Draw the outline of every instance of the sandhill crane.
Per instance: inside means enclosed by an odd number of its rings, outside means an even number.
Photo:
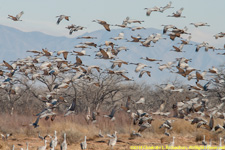
[[[29,148],[29,144],[30,143],[26,142],[26,150],[30,149]]]
[[[58,51],[57,53],[58,57],[60,54],[63,54],[64,59],[67,60],[67,57],[69,52],[65,50],[60,50],[62,51]]]
[[[194,124],[196,124],[202,121],[203,122],[207,122],[205,119],[198,117],[196,118],[195,118],[192,120],[191,121],[192,126]]]
[[[216,67],[212,66],[212,68],[209,68],[209,72],[214,74],[218,74],[218,69]]]
[[[205,140],[205,135],[203,135],[203,139],[202,143],[205,147],[207,144],[207,142]]]
[[[60,146],[60,150],[67,150],[67,146],[66,137],[66,133],[64,133],[64,140]]]
[[[100,129],[99,132],[98,136],[102,138],[104,137],[104,134],[103,136]]]
[[[40,115],[39,115],[34,123],[30,124],[34,126],[34,128],[35,128],[39,127],[38,123],[40,118]]]
[[[85,118],[88,124],[89,124],[89,122],[91,119],[90,107],[88,107],[87,112],[87,114]]]
[[[108,48],[106,52],[105,50],[100,48],[100,52],[102,55],[103,56],[99,58],[106,59],[112,59],[116,56],[112,54],[111,49]]]
[[[144,96],[139,97],[141,98],[135,103],[138,104],[145,104],[145,100]]]
[[[3,60],[4,65],[10,70],[16,69],[14,67],[5,61]]]
[[[57,24],[58,24],[64,19],[68,21],[69,21],[69,17],[71,16],[61,15],[60,16],[56,16],[57,19],[58,17]]]
[[[133,41],[126,40],[129,42],[139,42],[141,40],[141,36],[139,34],[137,37],[131,36],[132,40]]]
[[[151,42],[154,40],[154,35],[153,34],[148,37],[147,38],[145,41],[141,41],[142,46],[148,47],[152,47],[150,46]]]
[[[129,107],[131,99],[131,98],[132,97],[128,96],[125,107],[124,106],[123,107],[121,103],[121,108],[127,112],[130,112],[130,105]]]
[[[106,136],[110,138],[114,138],[115,137],[115,133],[113,134],[106,134]]]
[[[114,138],[111,138],[108,143],[109,147],[110,145],[113,150],[113,146],[115,146],[117,141],[117,137],[116,133],[117,135],[117,131],[115,131]]]
[[[82,49],[89,48],[88,45],[77,45],[73,47],[76,48],[81,48]]]
[[[76,27],[76,25],[74,24],[72,24],[66,27],[65,28],[69,29],[69,30]]]
[[[120,24],[122,25],[118,24],[113,25],[116,26],[123,28],[127,28],[128,27],[127,24],[128,23],[124,24]]]
[[[216,39],[220,38],[225,37],[225,33],[221,32],[216,34],[212,37],[216,37],[214,38]]]
[[[97,47],[97,44],[93,42],[83,42],[85,43],[81,43],[79,44],[84,44],[90,46]]]
[[[207,122],[200,122],[197,126],[197,128],[199,128],[203,125],[205,128],[206,129],[210,131],[214,129],[213,127],[214,125],[214,118],[212,114],[210,116],[210,121],[208,125],[207,126]]]
[[[195,26],[196,28],[200,26],[211,26],[206,23],[200,22],[196,22],[198,23],[190,23],[190,24]]]
[[[153,41],[152,39],[153,43],[155,43],[161,39],[165,39],[167,38],[163,38],[161,34],[160,33],[156,33],[154,36]]]
[[[200,74],[197,70],[196,72],[196,76],[197,82],[200,80],[205,80],[205,76],[207,72],[208,71],[204,71],[201,73]]]
[[[104,28],[108,31],[110,31],[110,26],[109,28],[110,24],[109,24],[105,21],[96,19],[97,20],[93,20],[93,22],[96,22],[102,25],[103,25]]]
[[[38,147],[37,150],[46,150],[47,144],[47,140],[44,140],[44,144],[46,145]]]
[[[171,146],[172,150],[175,143],[174,139],[175,139],[174,135],[173,138],[172,142],[168,145],[170,149]]]
[[[68,109],[64,116],[67,116],[75,112],[76,105],[74,100],[73,99],[72,103]]]
[[[159,11],[161,12],[165,12],[164,11],[170,8],[174,8],[175,7],[171,7],[172,3],[171,0],[166,6],[162,7],[161,6]]]
[[[114,107],[109,115],[104,115],[104,117],[109,118],[110,118],[111,121],[114,121],[115,119],[114,114],[115,116],[116,108],[118,106],[114,106]]]
[[[22,10],[20,13],[15,16],[17,17],[11,16],[13,15],[8,15],[9,17],[8,18],[12,19],[14,21],[23,21],[19,19],[21,18],[21,17],[24,13]]]
[[[44,140],[45,140],[46,137],[48,137],[48,135],[45,135],[44,137],[40,135],[40,132],[38,132],[38,135],[39,139]]]
[[[120,40],[124,38],[124,33],[122,32],[120,33],[119,33],[117,37],[111,38],[112,39],[116,40]]]
[[[220,136],[220,141],[218,150],[222,150],[222,138]]]
[[[43,56],[48,56],[46,57],[51,56],[53,55],[53,52],[49,52],[47,48],[43,49],[42,48],[43,54],[44,52]]]
[[[172,32],[173,33],[167,34],[171,37],[169,38],[174,41],[176,37],[180,37],[181,34],[180,33],[176,33]]]
[[[156,6],[152,8],[144,8],[146,11],[147,9],[146,16],[150,16],[151,12],[156,11],[160,11],[160,8]]]
[[[54,137],[51,142],[50,145],[51,148],[55,147],[54,148],[57,146],[58,142],[57,135],[57,131],[55,129],[54,133]]]
[[[166,64],[163,64],[159,66],[159,70],[162,71],[162,70],[168,68],[166,69],[170,69],[174,66],[172,65],[176,63],[175,61],[171,62],[167,62]]]
[[[138,72],[145,67],[152,68],[152,67],[142,63],[129,63],[132,64],[137,65],[136,69],[135,67],[135,72]]]
[[[192,37],[190,36],[189,35],[187,40],[181,40],[181,43],[179,44],[191,45],[193,44],[189,44],[190,40]]]
[[[167,131],[167,128],[165,128],[165,132],[163,133],[167,136],[171,136],[170,135]]]
[[[163,127],[168,129],[171,130],[172,128],[172,122],[175,120],[167,120],[158,128],[163,128]]]
[[[143,21],[134,19],[130,19],[128,16],[124,22],[127,22],[129,24],[133,23],[137,23],[142,24],[140,23],[145,22]]]
[[[185,18],[185,16],[181,16],[182,12],[184,9],[183,7],[181,8],[177,11],[176,12],[176,13],[171,14],[173,15],[169,15],[166,17],[177,17],[175,18],[181,17]]]
[[[182,50],[184,46],[184,44],[182,44],[178,47],[177,47],[173,45],[174,50],[169,50],[171,51],[180,52],[184,52]]]
[[[111,67],[112,69],[117,66],[120,67],[123,65],[121,64],[126,64],[127,65],[129,63],[122,60],[116,60],[114,61],[110,61],[113,63]]]
[[[83,37],[79,37],[76,39],[97,39],[97,37],[85,36],[81,36]]]
[[[142,132],[146,129],[151,127],[151,124],[147,122],[145,123],[143,123],[140,127],[138,131],[138,132]]]
[[[143,136],[139,133],[135,133],[135,131],[131,131],[133,132],[129,135],[132,137],[141,137]]]
[[[84,149],[88,149],[87,148],[86,135],[84,138],[84,141],[81,143],[80,144],[82,150]]]
[[[173,25],[161,25],[164,26],[163,30],[163,34],[167,34],[165,33],[169,30],[167,29],[173,28],[173,29],[177,28]]]
[[[139,58],[142,59],[149,61],[163,61],[161,60],[152,58],[144,57]]]
[[[139,75],[139,78],[141,78],[145,72],[150,78],[151,76],[151,72],[146,70],[142,70]]]
[[[197,82],[196,81],[196,85],[201,89],[199,90],[208,91],[208,88],[211,83],[211,80],[208,82],[203,86]]]
[[[1,134],[2,140],[7,140],[11,135],[12,137],[12,133],[10,133],[5,135]]]
[[[128,27],[133,31],[143,29],[147,29],[144,27]]]
[[[207,42],[203,42],[197,45],[195,46],[197,46],[195,51],[198,52],[201,47],[204,47],[209,44]]]
[[[80,51],[74,51],[72,52],[76,53],[77,56],[91,56],[86,54],[86,50],[81,50],[83,51],[78,52]]]
[[[87,74],[88,74],[92,73],[92,69],[96,69],[99,73],[101,69],[99,66],[93,65],[92,66],[88,66],[87,70]]]
[[[79,26],[75,26],[73,27],[72,27],[68,30],[70,30],[69,33],[71,36],[72,34],[72,33],[76,31],[82,30],[87,27]]]

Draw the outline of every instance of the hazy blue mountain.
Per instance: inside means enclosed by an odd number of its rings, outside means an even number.
[[[0,49],[1,53],[0,57],[0,61],[7,60],[5,61],[15,60],[18,58],[23,58],[33,54],[25,52],[28,50],[41,50],[42,48],[46,48],[50,51],[66,50],[71,51],[75,50],[80,52],[80,49],[76,49],[73,47],[81,42],[92,41],[99,45],[104,43],[106,40],[111,41],[120,46],[125,46],[130,50],[120,52],[117,58],[126,61],[135,63],[140,62],[152,66],[152,69],[146,67],[146,70],[150,70],[152,73],[152,77],[150,78],[145,75],[141,79],[137,79],[139,74],[134,72],[136,66],[134,65],[123,66],[121,69],[125,69],[129,71],[128,77],[133,77],[138,82],[142,82],[149,81],[149,83],[155,83],[165,81],[168,79],[174,79],[176,76],[180,79],[184,79],[178,75],[173,73],[169,73],[169,70],[161,71],[158,68],[159,65],[154,62],[148,62],[139,58],[143,57],[147,57],[159,59],[164,60],[159,64],[163,64],[169,61],[174,61],[175,58],[184,57],[188,58],[192,58],[192,62],[189,63],[189,66],[202,70],[208,70],[209,67],[214,66],[219,66],[225,62],[224,56],[218,55],[210,49],[209,52],[205,52],[203,47],[199,52],[195,52],[195,45],[187,45],[182,49],[186,52],[178,53],[170,50],[172,49],[172,45],[179,45],[180,39],[176,39],[175,41],[170,40],[167,35],[162,35],[166,40],[162,39],[158,42],[154,44],[151,44],[155,47],[145,47],[141,46],[140,47],[141,43],[136,43],[128,42],[125,39],[131,40],[130,35],[137,36],[139,33],[143,38],[147,38],[150,34],[155,33],[162,33],[162,31],[156,29],[150,28],[142,30],[132,31],[129,29],[113,29],[110,33],[104,30],[100,30],[85,34],[81,36],[93,36],[98,38],[96,39],[82,39],[62,37],[58,37],[49,35],[39,32],[23,32],[19,30],[6,26],[0,25]],[[110,60],[95,59],[95,54],[99,49],[99,47],[95,48],[85,50],[91,57],[84,56],[81,58],[85,64],[90,65],[99,65],[103,67],[108,67],[111,65]],[[118,36],[119,32],[124,32],[125,36],[124,40],[118,40],[116,41],[109,38]],[[74,60],[76,56],[72,55],[73,56],[69,56],[69,60]]]

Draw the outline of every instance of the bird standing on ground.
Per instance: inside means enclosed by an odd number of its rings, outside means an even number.
[[[84,141],[81,143],[80,144],[82,150],[84,149],[88,149],[87,148],[86,135],[84,138]]]
[[[108,145],[112,147],[112,150],[114,145],[115,147],[117,140],[117,134],[116,136],[117,132],[118,131],[115,131],[114,138],[112,138],[109,140]]]
[[[66,133],[64,133],[64,140],[60,147],[60,150],[67,150],[67,146],[66,137]]]
[[[43,146],[38,147],[37,150],[46,150],[47,144],[47,140],[44,141],[45,145]]]

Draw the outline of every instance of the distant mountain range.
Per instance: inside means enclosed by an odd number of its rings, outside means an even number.
[[[139,43],[128,42],[125,39],[131,40],[130,35],[137,36],[139,33],[143,38],[147,38],[150,34],[155,33],[161,33],[163,31],[151,28],[141,30],[133,31],[129,29],[115,29],[110,32],[104,30],[100,30],[85,34],[81,36],[93,36],[98,38],[96,39],[82,39],[62,37],[58,37],[49,35],[39,32],[25,32],[6,26],[0,25],[0,49],[1,53],[0,58],[0,63],[4,60],[8,61],[15,60],[19,58],[24,58],[28,56],[33,54],[25,52],[28,50],[41,50],[42,48],[46,48],[50,51],[66,50],[71,51],[75,50],[80,52],[80,49],[75,49],[74,46],[82,42],[88,41],[92,41],[99,45],[104,43],[106,40],[111,41],[120,46],[124,46],[128,48],[128,51],[123,51],[118,54],[118,58],[125,61],[137,63],[138,62],[144,63],[153,67],[152,69],[146,69],[152,71],[152,77],[150,78],[145,75],[142,79],[138,79],[138,73],[135,73],[134,70],[136,66],[132,65],[125,66],[121,68],[129,71],[128,77],[133,77],[138,82],[142,82],[149,81],[149,83],[160,83],[167,80],[171,79],[172,81],[177,75],[179,79],[185,79],[174,73],[169,73],[169,70],[164,71],[160,71],[158,68],[159,65],[154,62],[148,62],[139,58],[143,57],[147,57],[159,59],[164,60],[160,64],[175,60],[175,58],[183,57],[192,59],[192,62],[189,63],[189,66],[193,67],[200,70],[206,70],[213,66],[219,67],[218,66],[225,63],[224,56],[218,55],[211,50],[205,52],[203,47],[199,52],[195,52],[195,45],[185,45],[183,49],[186,52],[178,53],[170,50],[172,49],[172,44],[177,46],[180,41],[178,38],[174,41],[170,40],[167,35],[163,35],[167,40],[162,39],[158,42],[154,44],[151,44],[155,47],[144,47]],[[88,65],[94,64],[99,65],[103,67],[110,67],[110,64],[109,60],[95,59],[95,52],[99,50],[98,46],[97,48],[86,49],[86,53],[91,55],[91,57],[86,56],[82,57],[83,62]],[[118,40],[116,41],[109,38],[118,36],[119,32],[124,32],[125,38],[122,40]],[[75,55],[69,56],[69,60],[75,59]],[[197,43],[191,42],[195,44]]]

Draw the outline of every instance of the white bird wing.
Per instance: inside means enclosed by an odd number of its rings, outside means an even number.
[[[16,17],[19,21],[20,18],[24,13],[22,10],[20,13],[16,15]]]

